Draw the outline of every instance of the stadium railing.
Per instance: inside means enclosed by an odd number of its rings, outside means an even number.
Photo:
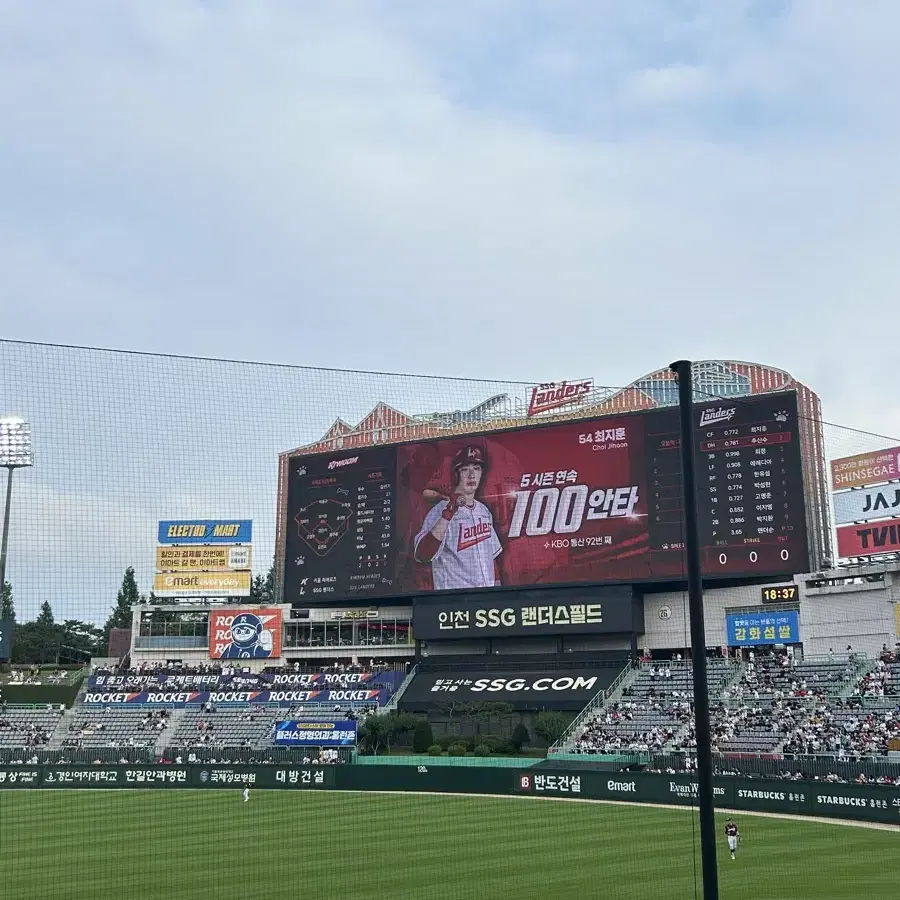
[[[166,747],[162,754],[163,758],[172,761],[179,757],[186,761],[193,756],[198,763],[207,763],[214,759],[219,764],[255,764],[300,765],[304,758],[317,758],[322,748],[316,746],[302,747],[286,747],[273,745],[265,747],[218,747],[212,746]],[[349,747],[328,748],[336,750],[342,763],[354,762],[354,750]]]
[[[455,767],[520,768],[527,768],[542,763],[543,759],[539,757],[453,757],[449,756],[433,757],[424,754],[404,756],[397,755],[383,756],[373,756],[356,754],[353,761],[356,765],[373,766],[421,766],[427,768],[433,766]]]
[[[560,753],[572,736],[579,728],[583,727],[584,719],[613,695],[632,673],[639,670],[641,664],[633,662],[629,662],[609,686],[600,689],[588,702],[585,706],[573,719],[562,734],[551,746],[548,750],[548,755]]]
[[[408,673],[399,687],[393,694],[385,705],[376,712],[382,715],[387,714],[396,710],[403,695],[418,671],[418,665],[414,665]]]
[[[776,776],[788,771],[821,778],[832,773],[848,781],[854,781],[860,774],[869,778],[889,777],[894,778],[900,776],[900,761],[894,761],[881,757],[860,757],[854,760],[837,758],[833,755],[781,755],[744,753],[740,754],[713,754],[713,765],[719,772],[736,772],[757,777]],[[653,754],[647,762],[648,767],[656,769],[673,769],[685,772],[687,755],[683,753]]]

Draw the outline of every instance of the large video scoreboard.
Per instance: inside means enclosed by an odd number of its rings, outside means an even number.
[[[677,408],[667,408],[590,420],[570,421],[490,433],[290,458],[288,467],[284,600],[349,600],[416,594],[437,590],[465,590],[569,584],[670,581],[684,577],[684,531]],[[783,576],[806,570],[809,564],[796,394],[783,392],[695,406],[696,456],[705,577]],[[450,495],[462,494],[451,516],[444,515]]]

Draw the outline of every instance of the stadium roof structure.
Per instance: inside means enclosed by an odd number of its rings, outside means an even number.
[[[674,373],[667,368],[650,372],[623,388],[593,386],[574,403],[538,415],[528,415],[528,395],[535,388],[522,384],[520,395],[496,394],[467,410],[425,413],[405,413],[380,400],[365,417],[354,426],[339,417],[319,439],[280,454],[288,457],[456,435],[525,426],[553,421],[578,420],[675,405],[677,401],[677,385]],[[799,390],[818,409],[818,397],[786,371],[757,363],[734,361],[708,360],[693,363],[694,394],[697,402],[719,398],[749,396],[784,390]]]

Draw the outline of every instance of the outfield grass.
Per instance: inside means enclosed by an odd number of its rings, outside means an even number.
[[[692,811],[528,799],[255,791],[246,804],[238,791],[96,791],[0,791],[0,897],[4,900],[340,900],[670,900],[700,896],[699,863],[695,873],[696,819]],[[900,887],[900,833],[821,823],[737,815],[744,842],[734,863],[719,843],[721,900],[864,900],[896,896]]]

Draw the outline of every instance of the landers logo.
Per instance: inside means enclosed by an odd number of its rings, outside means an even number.
[[[462,551],[478,544],[488,539],[492,532],[492,528],[491,523],[487,520],[481,520],[473,526],[461,526],[459,530],[458,547],[458,551]]]
[[[328,470],[332,470],[354,464],[359,462],[359,456],[351,457],[340,460],[334,460],[328,463]]]
[[[736,408],[729,408],[719,407],[717,408],[710,408],[703,411],[700,419],[699,426],[700,427],[716,423],[729,421],[736,413]]]
[[[531,417],[540,413],[576,402],[586,397],[593,388],[593,379],[572,382],[548,383],[542,384],[532,389],[527,415]]]

